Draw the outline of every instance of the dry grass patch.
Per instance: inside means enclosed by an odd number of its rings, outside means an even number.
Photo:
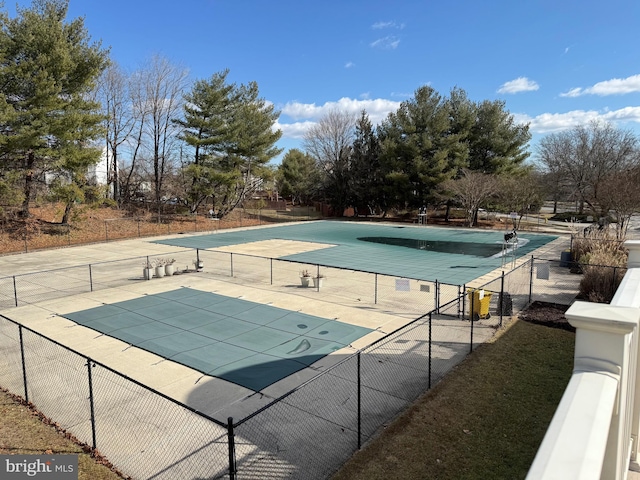
[[[609,303],[613,297],[626,272],[628,253],[622,241],[617,239],[610,231],[596,231],[585,234],[582,238],[575,238],[573,242],[573,258],[579,262],[583,276],[580,283],[580,297],[591,302]]]
[[[209,232],[222,229],[260,225],[261,219],[242,210],[235,211],[221,220],[214,221],[202,215],[197,216],[185,215],[166,215],[159,218],[152,212],[142,210],[132,213],[125,210],[107,207],[83,209],[69,225],[59,225],[62,215],[62,206],[55,203],[31,208],[32,217],[26,220],[16,220],[0,223],[0,253],[22,252],[35,250],[142,237],[172,234],[183,232]]]
[[[516,479],[525,477],[568,382],[572,371],[575,333],[521,321],[516,321],[493,343],[480,346],[439,384],[420,399],[375,440],[355,455],[335,476],[333,480],[381,480],[390,478],[455,480],[472,479]]]
[[[79,470],[78,475],[78,480],[119,480],[123,478],[107,466],[108,462],[99,456],[95,458],[89,454],[90,448],[74,442],[71,436],[59,431],[53,425],[48,425],[49,421],[33,409],[23,403],[19,402],[7,392],[0,390],[0,454],[20,454],[33,455],[50,454],[77,454]]]

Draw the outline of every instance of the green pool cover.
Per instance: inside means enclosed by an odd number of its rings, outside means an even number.
[[[248,301],[188,288],[187,287],[63,315],[72,321],[202,372],[258,391],[308,366],[327,355],[348,345],[355,340],[369,333],[370,329]]]
[[[206,235],[200,235],[160,240],[155,243],[192,248],[207,249],[272,239],[281,239],[337,245],[332,247],[293,255],[280,256],[274,251],[274,257],[305,263],[377,273],[399,277],[430,281],[438,280],[445,283],[463,285],[501,266],[502,262],[501,252],[505,232],[470,229],[453,229],[437,227],[410,227],[335,221],[316,221],[300,224],[219,232]],[[520,232],[516,256],[521,257],[557,238],[557,236]]]

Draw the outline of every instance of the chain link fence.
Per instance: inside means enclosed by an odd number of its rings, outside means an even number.
[[[197,255],[190,251],[178,251],[169,254],[145,256],[48,270],[0,278],[0,309],[15,307],[57,299],[99,290],[126,286],[134,282],[139,282],[144,280],[143,268],[145,264],[157,265],[163,265],[171,260],[179,271],[186,269],[195,270],[195,262]]]
[[[274,287],[284,293],[291,293],[312,298],[321,297],[323,301],[354,307],[373,305],[376,309],[410,318],[414,318],[451,301],[460,295],[462,287],[437,281],[430,281],[309,263],[302,263],[288,260],[209,250],[198,250],[197,255],[204,265],[204,273],[216,277],[223,277],[225,281],[246,285],[267,286]],[[308,286],[304,286],[302,272],[308,272]]]
[[[222,218],[201,212],[188,214],[172,213],[155,214],[150,213],[133,216],[87,221],[81,225],[49,223],[34,231],[24,227],[13,231],[4,238],[6,252],[28,252],[40,249],[65,247],[100,242],[107,242],[124,239],[184,233],[213,233],[223,229],[312,220],[322,219],[322,213],[312,206],[285,210],[249,208],[238,208]]]
[[[351,305],[368,305],[409,318],[409,323],[354,354],[332,358],[332,366],[244,419],[223,421],[202,414],[0,315],[0,385],[28,400],[85,443],[96,448],[125,473],[135,478],[325,479],[337,470],[353,453],[376,436],[379,431],[423,393],[429,390],[479,345],[489,340],[503,323],[534,300],[570,303],[577,293],[569,268],[561,268],[555,261],[532,259],[475,290],[460,286],[308,264],[220,252],[194,250],[178,253],[175,263],[178,267],[195,268],[192,262],[203,261],[206,274],[245,284],[269,284],[301,296],[322,295],[324,300]],[[116,286],[105,279],[110,265],[104,264],[63,269],[66,286],[60,287],[59,271],[0,279],[2,298],[13,306],[42,300],[42,293],[56,297]],[[303,287],[299,276],[304,269],[325,274],[326,283],[320,287]],[[141,257],[113,265],[122,272],[140,271],[135,280],[142,281]]]
[[[22,396],[37,407],[40,412],[51,418],[62,428],[72,433],[80,441],[100,451],[120,470],[133,478],[149,478],[173,480],[177,478],[205,479],[214,478],[229,478],[229,447],[227,426],[155,391],[115,371],[0,315],[0,347],[4,355],[0,359],[0,381],[3,387]]]

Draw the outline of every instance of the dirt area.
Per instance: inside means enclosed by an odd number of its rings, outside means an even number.
[[[0,253],[12,253],[123,239],[159,235],[192,232],[208,232],[220,229],[257,225],[261,223],[261,219],[242,210],[235,211],[221,220],[213,220],[203,215],[185,215],[170,213],[158,215],[143,208],[133,212],[115,208],[94,208],[82,207],[77,210],[75,218],[65,225],[61,224],[63,206],[58,204],[47,204],[31,208],[31,217],[26,221],[0,220]]]
[[[570,331],[575,331],[575,328],[570,325],[565,317],[565,313],[569,306],[537,301],[535,301],[524,311],[519,314],[519,319],[527,322]]]

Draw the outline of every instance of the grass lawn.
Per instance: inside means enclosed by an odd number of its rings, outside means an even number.
[[[432,479],[447,480],[523,479],[526,475],[572,373],[575,333],[516,320],[493,343],[482,345],[434,388],[422,397],[375,440],[353,456],[335,476],[334,480]]]

